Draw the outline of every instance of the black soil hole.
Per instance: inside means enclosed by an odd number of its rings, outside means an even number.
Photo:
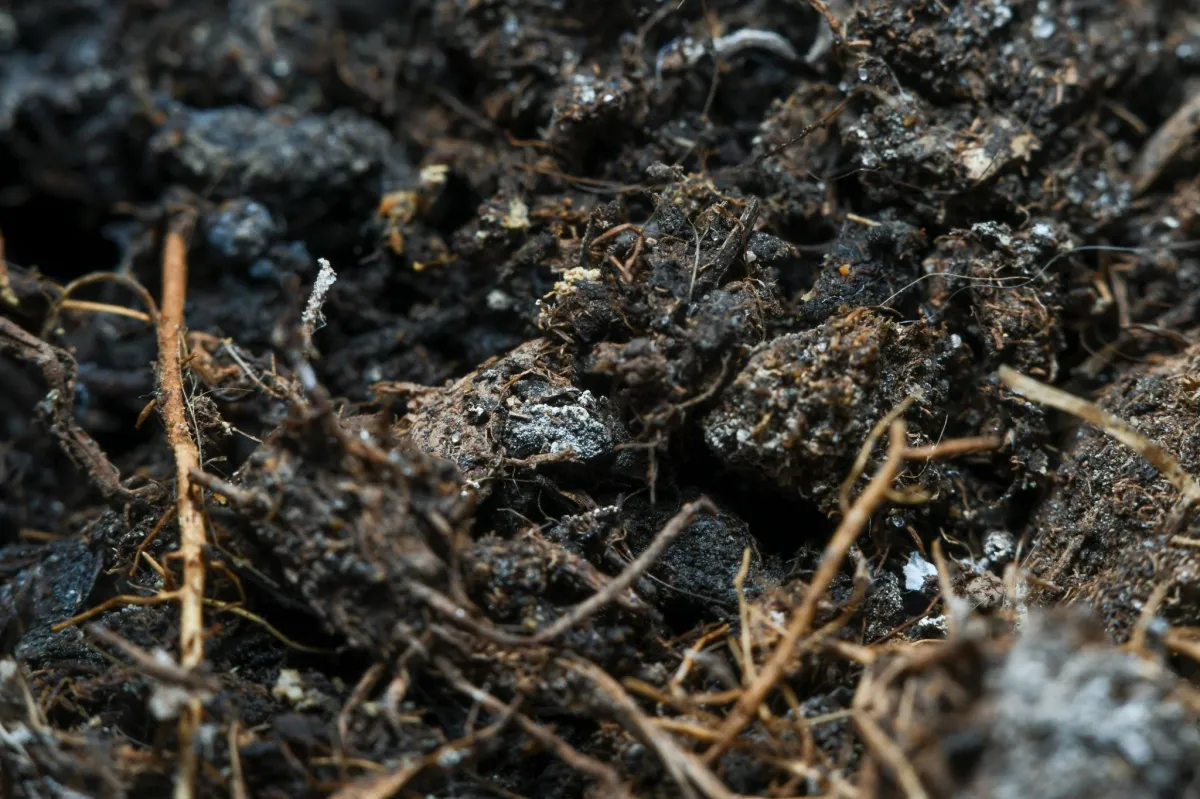
[[[106,214],[101,214],[83,202],[47,194],[26,195],[12,186],[0,186],[0,227],[5,239],[5,256],[8,262],[22,268],[35,268],[42,274],[64,283],[90,272],[111,270],[119,258],[118,246],[104,235],[104,228],[112,219]]]

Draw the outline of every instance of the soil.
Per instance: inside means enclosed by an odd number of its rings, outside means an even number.
[[[0,0],[0,797],[514,797],[521,796],[1200,797],[1200,510],[1200,220],[1200,3],[1013,0],[615,0],[195,0]],[[1175,475],[1097,427],[1009,389],[1001,366],[1095,402],[1181,467]],[[186,226],[181,387],[163,370],[158,329],[169,325],[173,237]],[[198,568],[204,576],[200,663],[189,660],[183,603]],[[200,504],[203,546],[190,553],[190,497]],[[178,469],[180,435],[198,447],[199,470]],[[181,389],[186,431],[159,421]],[[888,469],[890,451],[905,460],[880,494],[870,476]]]

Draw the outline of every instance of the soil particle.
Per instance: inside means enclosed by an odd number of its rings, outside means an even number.
[[[977,624],[952,646],[957,656],[920,666],[867,701],[878,723],[909,748],[911,763],[930,796],[949,797],[1195,796],[1200,789],[1193,763],[1200,744],[1200,731],[1188,702],[1188,688],[1159,661],[1112,648],[1095,621],[1076,612],[1031,613],[1024,621],[1020,635],[1011,637]],[[912,715],[900,720],[887,714],[900,708],[902,697],[922,696],[926,698],[904,704]],[[894,784],[891,773],[876,773],[882,787]],[[901,663],[892,662],[893,672],[905,672]]]
[[[15,647],[18,653],[27,657],[31,654],[38,655],[39,644],[51,625],[69,618],[79,611],[87,600],[103,563],[92,551],[87,542],[79,540],[67,540],[48,547],[34,547],[27,545],[14,545],[0,549],[0,566],[9,577],[0,588],[0,633],[7,642],[5,650],[10,651]]]
[[[758,553],[748,525],[734,514],[726,512],[695,521],[665,552],[651,573],[659,604],[668,613],[696,613],[717,618],[734,618],[739,604],[734,580],[742,566],[744,554],[748,548],[750,552],[743,593],[749,599],[755,598],[782,578],[782,570],[777,558],[764,558]],[[637,555],[649,542],[649,535],[657,531],[657,527],[648,527],[644,523],[628,526],[631,553]],[[648,518],[665,517],[661,512]]]
[[[831,510],[836,504],[839,487],[875,423],[910,395],[921,395],[921,403],[937,404],[950,388],[941,362],[951,354],[940,331],[923,323],[901,325],[886,316],[862,310],[835,318],[812,330],[783,336],[759,346],[701,423],[707,445],[726,465],[799,491]],[[933,430],[922,431],[921,421],[916,418],[912,432],[928,437],[938,435]]]
[[[1194,765],[1200,753],[1200,731],[1190,710],[1180,701],[1178,680],[1160,665],[1105,647],[1103,636],[1055,618],[1034,615],[999,666],[990,671],[986,680],[987,703],[993,713],[978,770],[962,795],[1001,798],[1031,796],[1059,799],[1070,797],[1200,796],[1200,781]]]
[[[545,339],[534,339],[500,358],[489,360],[474,372],[437,390],[420,388],[408,402],[409,412],[397,421],[396,434],[411,439],[426,451],[455,463],[463,477],[484,497],[491,491],[490,481],[504,464],[571,463],[597,465],[630,458],[618,454],[616,447],[629,438],[609,399],[575,387],[563,369],[563,356]],[[384,392],[394,389],[383,383],[376,390]]]
[[[939,240],[936,250],[923,262],[924,275],[931,276],[927,290],[932,307],[954,318],[955,327],[978,341],[992,361],[1005,363],[1041,379],[1055,380],[1059,372],[1058,357],[1066,345],[1063,327],[1064,306],[1070,301],[1083,316],[1092,310],[1084,303],[1094,300],[1093,286],[1088,285],[1068,267],[1046,268],[1055,256],[1068,250],[1075,242],[1065,226],[1040,221],[1017,233],[1004,223],[977,223],[968,231],[957,231]],[[969,298],[969,303],[955,302],[960,296]]]
[[[262,112],[249,108],[195,109],[182,107],[172,112],[150,141],[147,149],[156,167],[170,179],[217,199],[252,197],[267,208],[286,209],[291,230],[304,233],[311,241],[328,232],[331,215],[357,208],[361,217],[381,195],[384,175],[404,162],[384,127],[351,111],[340,110],[328,115],[289,115],[284,111]],[[358,230],[340,230],[342,237],[356,235]],[[323,240],[324,246],[337,246],[337,240]]]
[[[1178,492],[1143,458],[1095,428],[1083,424],[1076,431],[1055,476],[1056,487],[1031,522],[1037,536],[1030,563],[1034,573],[1066,590],[1074,590],[1093,603],[1110,634],[1118,641],[1125,641],[1152,591],[1159,585],[1167,586],[1167,596],[1158,612],[1173,623],[1190,624],[1195,618],[1200,598],[1200,551],[1192,543],[1200,531],[1193,516],[1191,524],[1175,531],[1164,527],[1179,499]],[[1200,374],[1200,350],[1193,350],[1125,375],[1100,396],[1099,406],[1133,425],[1137,432],[1174,455],[1189,474],[1200,474],[1200,412],[1195,375]]]
[[[237,477],[240,485],[261,500],[242,510],[252,531],[250,540],[272,551],[284,576],[327,625],[358,645],[387,650],[394,646],[393,626],[400,617],[417,624],[419,604],[404,590],[407,582],[438,583],[446,578],[438,551],[450,545],[470,514],[471,502],[449,464],[400,448],[385,454],[360,442],[371,438],[365,428],[357,433],[345,430],[337,420],[299,421],[293,430],[282,428],[251,455]],[[313,452],[343,449],[343,458],[325,463],[312,457]],[[376,485],[354,483],[349,474],[377,474]],[[262,518],[272,503],[281,509],[278,514]]]
[[[202,224],[205,234],[205,240],[215,256],[234,265],[248,266],[261,257],[280,234],[282,227],[264,205],[255,200],[243,199],[226,201]]]
[[[855,308],[885,305],[900,297],[910,307],[913,295],[904,296],[904,292],[918,275],[914,256],[926,248],[924,236],[917,230],[903,223],[882,223],[869,226],[848,226],[837,239],[830,253],[825,256],[822,270],[812,288],[803,295],[800,313],[806,324],[815,326],[834,316]]]

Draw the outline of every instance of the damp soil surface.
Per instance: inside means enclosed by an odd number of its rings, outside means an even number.
[[[0,797],[793,797],[1200,797],[1200,117],[1200,2],[1160,0],[706,0],[0,0]],[[1096,404],[1152,447],[1150,460],[1107,431],[1009,389],[1002,366]],[[185,572],[202,575],[203,651],[186,654]],[[184,277],[181,335],[160,337]],[[195,444],[199,467],[178,469],[180,440]],[[187,423],[164,425],[180,391]]]

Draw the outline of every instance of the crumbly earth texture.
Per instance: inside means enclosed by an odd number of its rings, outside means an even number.
[[[1200,478],[1200,7],[1195,0],[858,0],[471,0],[0,0],[0,797],[639,796],[1031,797],[1197,796],[1200,513],[1156,466],[1105,432],[1007,389],[1002,366],[1098,404]],[[179,347],[187,430],[202,464],[192,492],[204,521],[203,659],[194,671],[180,668],[178,471],[157,410],[169,388],[158,369],[166,232],[185,222],[186,298]],[[862,519],[847,513],[886,458],[889,419],[902,419],[913,456]],[[855,540],[835,562],[825,550],[849,517]],[[178,724],[190,703],[203,708],[198,729]],[[337,275],[313,298],[322,258]]]
[[[1077,430],[1055,475],[1057,484],[1031,523],[1038,534],[1029,564],[1034,573],[1064,589],[1079,592],[1095,604],[1106,626],[1118,641],[1128,637],[1156,587],[1166,592],[1157,613],[1177,625],[1192,625],[1200,612],[1200,551],[1195,544],[1200,533],[1200,519],[1183,509],[1178,491],[1142,458],[1097,429],[1085,427]],[[1160,363],[1130,371],[1103,393],[1100,407],[1129,422],[1137,432],[1177,456],[1184,470],[1196,475],[1200,470],[1200,350],[1196,347]]]

